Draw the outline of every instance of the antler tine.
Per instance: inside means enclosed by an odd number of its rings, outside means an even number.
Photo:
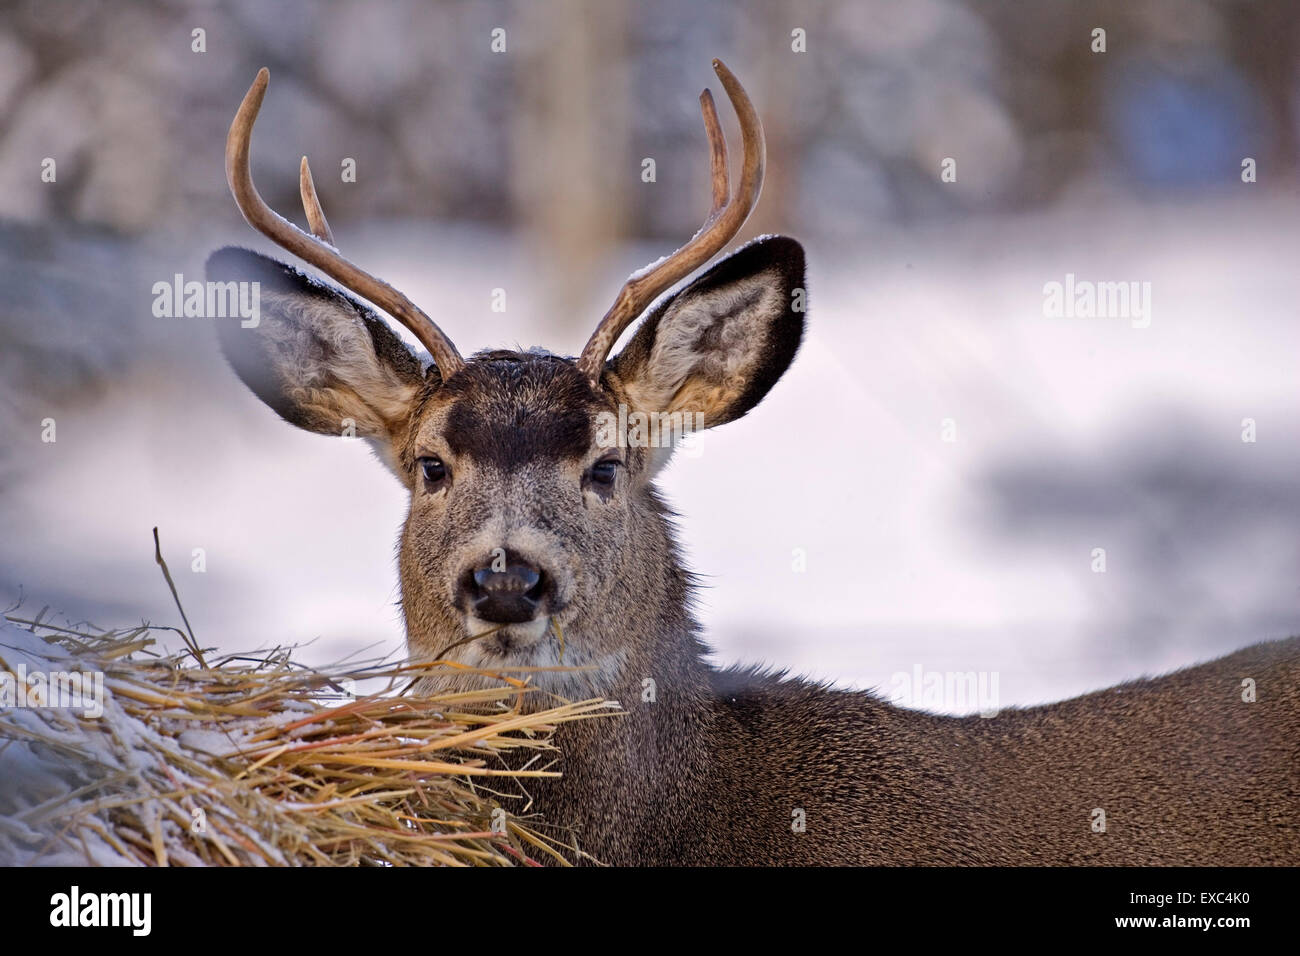
[[[743,163],[741,177],[734,196],[729,199],[726,146],[711,94],[706,89],[699,100],[710,145],[712,192],[712,206],[704,224],[691,240],[660,262],[628,279],[582,351],[577,364],[593,385],[597,387],[609,352],[621,334],[659,294],[709,260],[739,232],[757,201],[762,185],[765,163],[765,143],[761,123],[751,101],[737,79],[720,60],[714,59],[712,64],[738,116],[742,135]]]
[[[712,203],[706,223],[714,219],[727,203],[730,191],[726,144],[711,92],[707,88],[700,94],[700,104],[710,148],[710,166],[712,193]]]
[[[271,209],[260,196],[252,180],[250,161],[251,134],[269,83],[269,71],[262,67],[241,103],[229,131],[226,150],[226,170],[227,180],[238,207],[248,223],[291,254],[314,266],[352,291],[374,303],[411,331],[430,353],[444,381],[466,365],[453,344],[429,317],[393,287],[352,264],[335,249],[305,162],[300,166],[300,190],[313,234],[309,235]]]
[[[333,235],[316,192],[307,157],[303,156],[300,165],[300,195],[311,233],[319,239],[337,248]]]

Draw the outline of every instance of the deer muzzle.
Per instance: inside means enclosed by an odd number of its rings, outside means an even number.
[[[465,571],[460,578],[458,603],[464,611],[483,621],[498,624],[507,624],[528,622],[548,613],[554,601],[555,590],[554,577],[538,566],[516,554],[507,553],[503,559],[499,552]]]

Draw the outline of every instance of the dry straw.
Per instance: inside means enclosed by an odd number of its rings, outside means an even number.
[[[421,677],[456,664],[303,667],[285,650],[221,656],[201,651],[186,626],[182,653],[160,653],[147,625],[122,632],[61,626],[11,613],[0,627],[0,672],[104,674],[103,714],[98,717],[76,708],[0,707],[0,864],[24,863],[182,865],[530,865],[585,860],[566,832],[529,817],[529,782],[558,775],[553,733],[564,721],[617,718],[610,703],[598,699],[571,702],[545,697],[523,676],[484,673],[486,689],[416,697],[407,690]],[[379,681],[381,692],[356,698],[348,691],[356,681]]]

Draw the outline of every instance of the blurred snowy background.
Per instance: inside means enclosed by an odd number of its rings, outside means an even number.
[[[522,343],[575,353],[629,271],[673,249],[696,229],[707,206],[707,155],[696,99],[719,55],[747,85],[768,130],[770,176],[745,237],[778,230],[801,238],[810,253],[809,335],[793,369],[751,416],[699,439],[699,457],[680,457],[663,478],[693,567],[707,579],[700,610],[719,661],[763,661],[849,686],[888,686],[899,671],[997,671],[1002,705],[1050,700],[1300,631],[1300,189],[1300,7],[1282,0],[1023,3],[938,0],[695,2],[180,3],[6,3],[0,19],[0,603],[108,626],[178,617],[151,556],[155,524],[198,637],[226,649],[313,641],[305,656],[320,661],[401,647],[394,553],[405,494],[363,446],[306,434],[278,421],[225,368],[206,320],[153,318],[153,282],[200,277],[207,252],[230,241],[270,250],[241,220],[223,181],[224,132],[258,66],[273,76],[253,150],[255,177],[272,206],[296,216],[296,160],[305,152],[344,253],[398,286],[437,318],[463,351]],[[1151,283],[1151,319],[1045,317],[1043,286],[1072,274],[1084,280]],[[357,182],[339,181],[343,158],[356,159]],[[656,159],[657,182],[641,182],[642,158]],[[491,311],[492,289],[507,289],[507,312]],[[1093,572],[1093,549],[1106,548],[1107,573]],[[41,181],[44,158],[57,160],[57,181]],[[957,160],[956,183],[939,177],[947,157]],[[57,442],[42,442],[44,419],[57,421]],[[491,51],[494,29],[505,29],[506,52]]]

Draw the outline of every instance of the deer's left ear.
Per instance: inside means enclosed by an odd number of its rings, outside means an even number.
[[[611,368],[626,392],[632,410],[651,413],[682,413],[694,415],[692,421],[708,428],[737,419],[756,406],[790,365],[802,339],[806,306],[804,249],[789,237],[771,235],[747,244],[658,307],[643,323],[623,351],[613,360]]]

